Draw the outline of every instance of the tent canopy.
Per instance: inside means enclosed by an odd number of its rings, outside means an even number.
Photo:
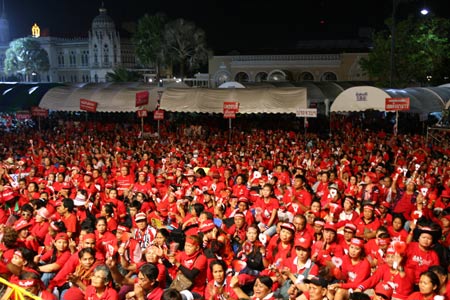
[[[44,94],[48,92],[48,90],[56,86],[60,86],[60,84],[54,83],[0,83],[0,112],[12,112],[22,110],[30,110],[30,108],[34,106],[38,106]]]
[[[450,98],[450,88],[442,87],[423,87],[400,89],[381,89],[369,86],[360,86],[350,88],[344,91],[336,98],[331,107],[331,112],[356,112],[370,110],[385,111],[385,98],[410,98],[410,108],[409,112],[416,113],[426,113],[439,112],[443,109]]]
[[[46,93],[39,104],[40,107],[56,111],[80,111],[80,100],[81,98],[97,102],[97,112],[135,112],[138,108],[135,107],[136,92],[149,91],[149,104],[145,106],[141,107],[150,111],[155,109],[158,97],[158,91],[166,89],[157,87],[141,82],[135,82],[133,83],[88,83],[63,86],[53,88]],[[171,83],[171,85],[180,86],[186,86],[182,83]]]
[[[218,113],[223,113],[223,102],[239,102],[239,113],[247,114],[254,113],[295,113],[298,108],[307,108],[306,88],[286,87],[288,88],[274,88],[262,87],[264,88],[240,89],[228,88],[224,89],[179,89],[169,88],[163,93],[161,101],[161,109],[174,112]]]

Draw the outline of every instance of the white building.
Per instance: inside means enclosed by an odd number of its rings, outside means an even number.
[[[42,74],[34,74],[31,81],[50,82],[105,82],[107,73],[112,71],[116,66],[122,66],[128,69],[136,69],[137,63],[134,48],[130,40],[121,38],[111,17],[107,14],[107,10],[102,6],[99,10],[99,15],[94,18],[87,38],[36,37],[41,44],[42,48],[46,50],[49,56],[50,67],[49,71]],[[9,46],[10,39],[9,34],[9,25],[4,8],[0,17],[0,80],[4,81],[8,78],[3,72],[5,53]]]

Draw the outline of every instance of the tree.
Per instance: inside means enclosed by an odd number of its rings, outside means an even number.
[[[108,72],[106,75],[107,80],[113,82],[133,82],[138,80],[140,76],[137,72],[134,72],[130,71],[123,67],[116,67],[118,68],[114,68],[113,72]]]
[[[49,60],[48,53],[43,49],[41,47],[40,43],[34,38],[27,37],[25,38],[20,38],[15,40],[10,43],[5,55],[4,68],[5,74],[12,75],[21,74],[27,82],[33,73],[39,73],[49,71]]]
[[[146,15],[140,19],[139,19],[136,30],[132,38],[136,48],[136,55],[144,66],[155,66],[156,68],[157,77],[160,78],[160,69],[165,60],[164,51],[163,31],[166,20],[165,16],[161,14],[159,14],[152,16]]]
[[[170,22],[165,25],[164,34],[164,46],[167,56],[170,60],[172,62],[179,65],[180,71],[180,75],[182,78],[185,74],[185,69],[191,71],[199,67],[203,64],[207,63],[209,50],[207,49],[206,36],[204,31],[196,26],[193,22],[186,21],[183,19],[177,19]]]
[[[418,85],[425,84],[438,84],[444,82],[444,78],[449,76],[449,71],[445,62],[450,59],[450,45],[448,39],[450,31],[450,21],[446,19],[432,17],[428,18],[414,19],[410,16],[408,19],[397,23],[396,28],[394,57],[395,65],[393,76],[393,87],[401,88],[414,84]],[[371,77],[377,80],[380,86],[389,86],[390,64],[390,56],[391,38],[390,31],[376,32],[373,39],[373,49],[367,59],[361,59],[361,68],[368,73]],[[385,24],[390,25],[393,20],[388,20]]]

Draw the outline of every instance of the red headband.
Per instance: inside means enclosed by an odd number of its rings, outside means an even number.
[[[18,283],[19,286],[25,288],[27,288],[39,285],[39,282],[35,279],[27,279],[25,280],[19,280]]]
[[[187,238],[186,239],[186,243],[189,243],[193,245],[199,245],[198,241],[189,237]]]
[[[93,233],[89,233],[85,235],[84,235],[82,240],[84,241],[88,239],[92,239],[95,240],[96,238],[95,239],[95,234]]]

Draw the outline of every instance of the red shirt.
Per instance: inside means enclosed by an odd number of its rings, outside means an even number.
[[[419,248],[418,242],[412,242],[407,246],[406,253],[406,258],[405,267],[414,270],[414,283],[418,283],[420,278],[420,274],[425,271],[431,266],[440,264],[439,258],[436,252],[432,250],[424,251]]]
[[[85,300],[118,300],[118,294],[116,290],[112,288],[107,287],[101,297],[98,297],[96,291],[95,287],[94,287],[90,285],[86,287],[85,294]]]

